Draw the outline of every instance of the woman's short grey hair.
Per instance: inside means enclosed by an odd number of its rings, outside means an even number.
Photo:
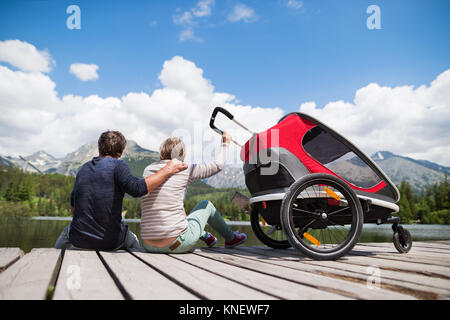
[[[183,141],[179,138],[175,137],[172,137],[167,139],[161,144],[160,149],[160,159],[162,160],[166,160],[177,159],[181,161],[184,161],[185,155],[185,145]]]

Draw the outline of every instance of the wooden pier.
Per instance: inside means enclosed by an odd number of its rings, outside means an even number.
[[[303,257],[293,249],[277,250],[266,247],[239,247],[235,249],[213,248],[196,249],[193,253],[177,255],[153,254],[141,252],[102,252],[75,250],[35,249],[24,255],[19,248],[0,248],[0,299],[109,299],[196,300],[200,299],[217,300],[317,299],[428,299],[450,299],[450,241],[434,241],[430,242],[415,242],[409,254],[399,254],[390,243],[370,243],[358,244],[350,254],[336,261],[316,261]]]

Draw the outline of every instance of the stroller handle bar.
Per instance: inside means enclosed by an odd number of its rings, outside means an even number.
[[[211,116],[210,122],[210,126],[212,130],[221,135],[225,132],[216,127],[214,123],[217,115],[218,113],[222,113],[228,118],[239,126],[253,135],[254,133],[236,120],[235,120],[233,115],[227,110],[221,107],[215,107],[215,108]],[[234,140],[232,139],[233,142],[237,145],[241,147],[243,146],[241,145]]]

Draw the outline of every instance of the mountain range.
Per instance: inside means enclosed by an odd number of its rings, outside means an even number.
[[[84,145],[60,159],[56,158],[44,151],[39,151],[23,158],[7,156],[0,156],[0,163],[7,165],[20,167],[28,172],[38,172],[38,170],[44,173],[51,173],[55,172],[65,175],[75,176],[79,168],[86,162],[98,155],[98,147],[97,142],[91,142]],[[127,145],[121,158],[129,165],[131,170],[134,175],[140,177],[148,164],[159,160],[159,153],[154,151],[148,150],[141,147],[133,140],[127,140]]]
[[[388,151],[378,151],[372,155],[372,158],[395,184],[399,185],[404,180],[408,181],[417,192],[432,184],[438,183],[444,180],[446,175],[450,175],[450,167],[443,166],[426,160],[418,160],[398,155]],[[60,159],[56,158],[44,151],[39,151],[31,155],[24,157],[27,161],[20,158],[5,156],[0,156],[0,164],[19,167],[29,172],[37,172],[38,170],[44,173],[49,173],[54,172],[66,175],[76,175],[77,170],[86,162],[98,155],[97,142],[91,142],[84,145]],[[145,167],[152,162],[160,160],[158,152],[153,151],[142,148],[134,140],[128,140],[127,146],[121,159],[128,163],[134,176],[141,176]],[[216,188],[245,187],[245,180],[242,167],[230,166],[226,166],[221,172],[214,176],[205,180],[206,183]]]

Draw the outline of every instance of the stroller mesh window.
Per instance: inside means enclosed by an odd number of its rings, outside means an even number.
[[[371,188],[383,180],[360,158],[349,148],[344,144],[318,126],[316,126],[307,132],[304,136],[302,143],[304,150],[313,158],[342,178],[354,185],[361,188]]]

